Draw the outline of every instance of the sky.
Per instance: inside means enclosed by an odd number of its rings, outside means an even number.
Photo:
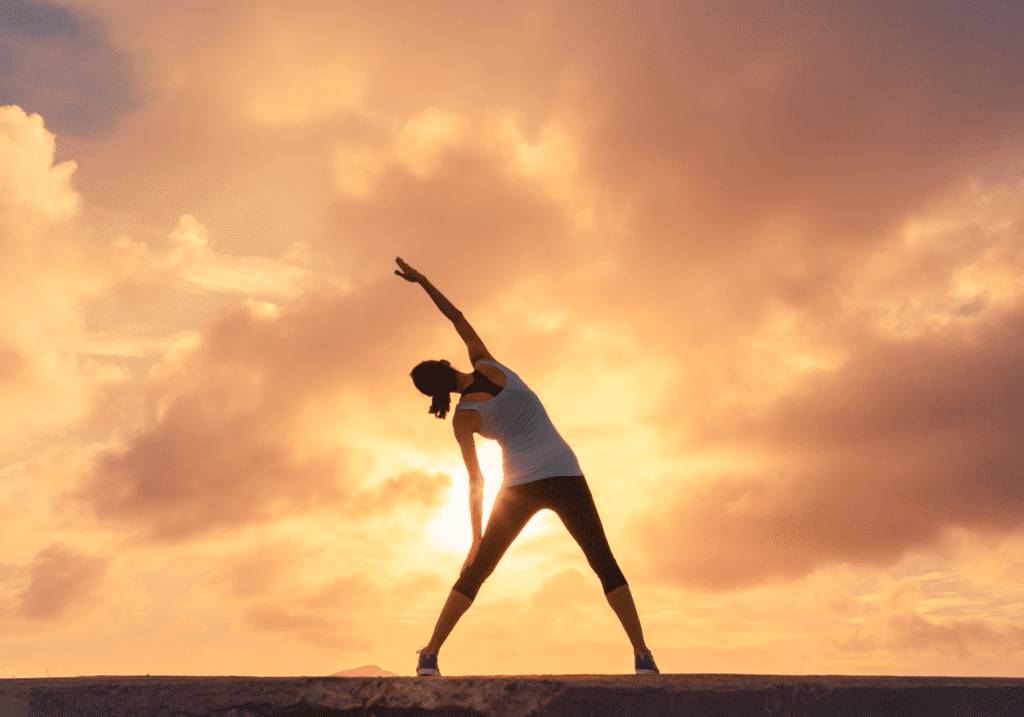
[[[393,275],[397,255],[427,276],[471,322],[492,354],[533,388],[581,462],[615,556],[630,584],[649,645],[663,673],[1024,676],[1024,18],[1018,2],[346,2],[7,1],[0,10],[0,676],[149,675],[323,675],[369,663],[409,676],[470,546],[467,474],[449,422],[435,419],[408,374],[420,360],[444,358],[468,372],[466,347],[420,287]],[[632,673],[632,649],[581,552],[552,512],[542,512],[516,541],[439,654],[443,675]],[[500,447],[477,436],[487,514],[502,478]]]

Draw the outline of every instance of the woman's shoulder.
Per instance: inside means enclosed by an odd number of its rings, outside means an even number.
[[[479,371],[489,379],[500,386],[504,386],[508,379],[508,374],[513,373],[508,369],[498,362],[492,359],[483,359],[476,362],[474,368]]]

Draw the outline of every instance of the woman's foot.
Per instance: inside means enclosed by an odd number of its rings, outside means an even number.
[[[649,653],[643,654],[635,654],[635,668],[636,674],[660,674],[651,654]]]
[[[438,668],[437,654],[425,653],[422,648],[416,652],[420,655],[416,672],[417,676],[442,676]]]

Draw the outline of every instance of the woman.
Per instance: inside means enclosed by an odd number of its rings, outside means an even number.
[[[450,407],[450,392],[457,391],[463,395],[453,418],[453,428],[467,468],[470,484],[470,510],[473,538],[469,554],[441,612],[429,643],[419,651],[417,675],[440,675],[436,655],[452,629],[473,602],[480,587],[529,520],[541,509],[550,509],[558,515],[601,580],[606,598],[621,622],[634,648],[636,674],[660,674],[644,642],[642,630],[629,587],[611,552],[589,488],[574,453],[554,427],[539,399],[514,372],[494,360],[464,316],[420,273],[396,257],[401,270],[394,273],[409,281],[421,284],[466,343],[474,373],[460,373],[447,361],[423,361],[410,373],[418,390],[434,399],[429,412],[443,420]],[[502,447],[504,480],[488,521],[486,531],[481,532],[483,480],[475,449],[474,432],[499,443]]]

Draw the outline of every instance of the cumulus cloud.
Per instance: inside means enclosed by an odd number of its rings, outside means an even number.
[[[30,571],[31,579],[29,585],[19,595],[20,601],[15,614],[36,621],[56,621],[92,600],[101,586],[110,563],[109,559],[88,554],[68,545],[55,543],[37,553]]]
[[[584,192],[576,174],[577,154],[566,119],[552,118],[545,122],[534,141],[525,134],[518,112],[507,108],[460,113],[430,107],[407,119],[386,143],[354,145],[342,140],[335,149],[332,164],[336,189],[346,198],[368,200],[388,170],[398,168],[419,179],[427,179],[441,170],[446,155],[455,151],[470,152],[486,157],[514,183],[527,183],[537,191],[570,205],[579,204]]]
[[[755,467],[704,475],[697,484],[674,490],[680,504],[657,510],[656,527],[643,542],[651,565],[662,580],[721,589],[807,574],[823,563],[849,561],[891,565],[909,550],[935,548],[949,529],[963,527],[982,532],[1019,530],[1022,494],[1018,474],[1024,458],[1012,436],[1021,432],[1016,368],[1023,356],[1021,300],[1024,263],[1019,252],[1019,183],[984,190],[973,184],[900,225],[869,259],[851,265],[833,284],[844,299],[819,312],[802,314],[803,323],[776,324],[764,343],[734,357],[740,387],[720,409],[698,418],[669,409],[693,431],[675,444],[747,455]],[[656,550],[663,544],[680,544],[679,551]],[[792,363],[780,370],[775,364],[786,359]]]
[[[219,529],[269,521],[288,515],[320,509],[342,510],[353,515],[390,510],[416,500],[435,510],[450,480],[409,471],[388,479],[379,489],[361,489],[366,475],[359,467],[366,452],[337,438],[325,440],[312,425],[317,419],[333,423],[339,433],[353,418],[345,415],[316,415],[317,403],[339,399],[353,373],[374,382],[373,337],[388,329],[375,323],[364,302],[324,294],[278,314],[251,303],[234,308],[216,322],[192,351],[151,371],[148,424],[124,444],[103,453],[83,496],[101,517],[134,524],[156,538],[178,539]],[[399,371],[392,356],[382,363],[394,375]]]
[[[3,131],[2,154],[4,171],[1,186],[5,210],[5,222],[9,231],[17,228],[30,229],[29,222],[39,223],[41,229],[72,217],[80,205],[80,197],[70,184],[70,179],[77,166],[73,160],[53,164],[56,145],[54,136],[44,128],[43,118],[37,114],[28,115],[21,107],[9,105],[0,108]],[[7,236],[7,242],[28,240],[25,233],[16,233]]]
[[[38,114],[28,115],[18,106],[0,107],[0,251],[5,259],[0,265],[0,337],[4,370],[0,389],[13,418],[0,426],[0,435],[10,452],[52,430],[63,430],[85,414],[95,385],[118,379],[118,374],[96,363],[78,362],[73,346],[86,330],[82,300],[102,289],[105,276],[82,247],[83,232],[74,223],[82,200],[70,182],[77,165],[72,161],[54,163],[55,141]]]
[[[126,357],[160,357],[194,346],[200,335],[196,327],[241,301],[257,313],[271,318],[278,310],[277,302],[286,302],[308,292],[324,290],[346,293],[352,289],[349,281],[307,266],[316,265],[319,257],[299,242],[280,259],[254,255],[234,256],[214,250],[208,228],[189,213],[179,216],[177,225],[167,236],[166,249],[127,237],[119,237],[104,248],[102,262],[108,280],[103,292],[88,299],[90,331],[81,336],[75,348],[78,352],[116,360]]]

